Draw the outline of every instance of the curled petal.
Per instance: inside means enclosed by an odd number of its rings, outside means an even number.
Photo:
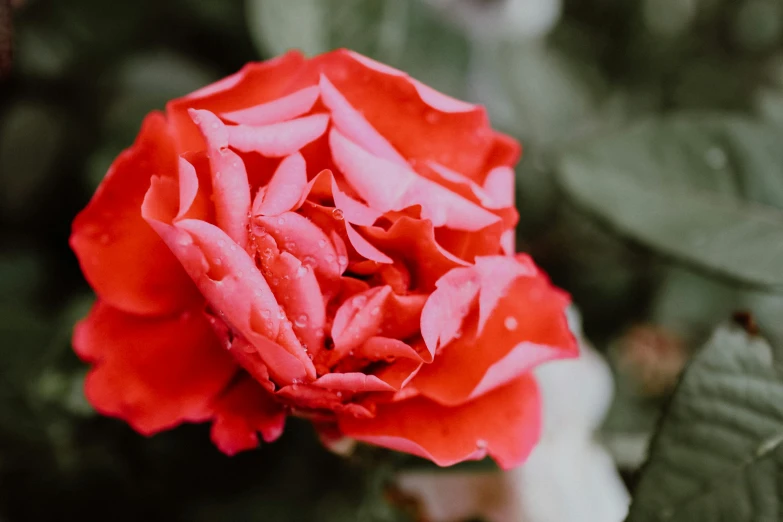
[[[318,86],[312,86],[300,90],[278,99],[240,110],[222,113],[221,117],[234,123],[255,126],[268,125],[285,121],[304,115],[312,109],[319,97],[320,93]]]
[[[261,236],[265,234],[270,235],[281,248],[291,253],[305,265],[312,267],[319,279],[326,281],[335,281],[342,272],[339,261],[340,254],[331,238],[317,225],[312,221],[297,213],[291,212],[286,212],[276,216],[255,216],[254,221],[254,234]]]
[[[220,229],[210,224],[195,220],[182,220],[173,227],[150,218],[151,224],[166,242],[185,268],[211,306],[237,331],[256,347],[273,377],[280,382],[293,382],[315,377],[315,371],[311,362],[291,331],[279,320],[279,306],[269,286],[256,268],[252,259]]]
[[[350,184],[371,207],[384,212],[403,209],[415,205],[421,205],[423,218],[431,220],[436,227],[444,226],[455,229],[473,231],[481,229],[499,221],[497,216],[457,194],[436,183],[422,177],[406,165],[400,165],[371,154],[341,134],[337,129],[333,129],[329,136],[333,159]]]
[[[352,372],[348,373],[330,373],[322,376],[312,383],[311,385],[337,391],[348,391],[354,393],[381,392],[394,391],[396,390],[385,382],[375,376],[357,372]]]
[[[305,64],[305,57],[299,51],[290,51],[282,56],[262,62],[251,62],[236,73],[230,76],[181,98],[169,102],[166,107],[166,112],[171,122],[178,150],[183,151],[204,149],[204,139],[193,124],[187,112],[188,108],[206,109],[218,114],[244,109],[275,100],[291,92],[289,88],[290,80]]]
[[[319,83],[324,103],[329,109],[335,126],[347,137],[372,154],[401,165],[407,165],[407,162],[382,135],[370,125],[367,121],[345,98],[333,85],[326,76],[322,74]]]
[[[442,404],[455,405],[499,387],[546,361],[578,356],[578,348],[566,321],[565,310],[569,303],[567,296],[550,285],[542,275],[516,277],[497,301],[483,327],[480,331],[478,314],[473,312],[465,322],[463,333],[440,351],[432,364],[421,369],[413,384],[421,393]]]
[[[393,260],[370,243],[348,223],[345,223],[346,230],[349,241],[358,254],[367,259],[379,263],[392,264]]]
[[[315,114],[313,115],[273,124],[262,126],[252,126],[246,125],[228,126],[228,143],[234,148],[243,152],[256,152],[266,157],[283,157],[288,156],[298,151],[324,134],[330,119],[327,114]]]
[[[391,257],[402,260],[413,278],[413,284],[416,289],[424,291],[432,291],[437,280],[450,270],[457,267],[469,265],[468,263],[454,256],[440,246],[436,240],[434,228],[431,222],[410,218],[405,216],[396,220],[388,230],[378,227],[367,227],[363,230],[365,238],[382,251]]]
[[[361,441],[428,458],[440,466],[448,466],[467,460],[478,460],[489,454],[503,469],[510,469],[522,463],[533,448],[540,435],[541,427],[539,394],[535,381],[530,375],[525,375],[470,402],[452,407],[441,405],[424,397],[415,397],[401,401],[378,404],[375,417],[367,419],[338,414],[338,426],[344,435]]]
[[[275,216],[292,210],[298,206],[307,186],[306,162],[300,153],[295,153],[282,160],[266,188],[259,192],[253,203],[253,216]]]

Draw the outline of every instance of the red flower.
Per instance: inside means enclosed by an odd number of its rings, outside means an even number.
[[[337,434],[423,456],[443,466],[490,454],[505,468],[522,462],[540,435],[539,400],[531,369],[545,361],[577,354],[564,314],[568,297],[553,287],[527,256],[513,254],[513,166],[519,155],[519,144],[490,128],[483,109],[439,94],[400,72],[348,51],[337,51],[307,60],[295,52],[267,62],[250,64],[236,74],[176,101],[147,117],[135,144],[117,159],[86,209],[74,220],[71,244],[100,300],[73,335],[76,352],[93,366],[85,384],[89,401],[102,413],[123,418],[141,433],[151,434],[185,422],[212,421],[212,440],[229,455],[258,445],[257,432],[268,442],[280,436],[287,413],[312,418],[325,437]]]

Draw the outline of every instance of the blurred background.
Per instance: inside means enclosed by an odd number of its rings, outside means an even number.
[[[293,420],[279,442],[228,460],[210,445],[207,426],[185,426],[147,440],[121,422],[95,415],[81,393],[85,369],[69,348],[71,329],[94,300],[67,245],[71,219],[86,203],[116,154],[131,144],[144,115],[172,99],[238,70],[245,62],[268,58],[294,46],[310,54],[345,46],[395,66],[450,95],[485,104],[495,125],[523,141],[526,153],[518,171],[519,249],[530,252],[556,283],[571,292],[580,311],[585,334],[609,362],[616,380],[615,398],[600,434],[631,492],[658,414],[685,363],[718,323],[731,317],[777,342],[783,338],[783,143],[783,3],[776,0],[207,0],[0,0],[0,217],[0,521],[51,520],[253,520],[290,521],[405,520],[416,514],[415,502],[379,485],[377,455],[360,453],[347,460],[324,451],[308,427]],[[13,41],[13,63],[6,59]]]

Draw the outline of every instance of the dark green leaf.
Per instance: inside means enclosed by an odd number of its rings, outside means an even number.
[[[744,522],[778,521],[783,493],[779,479],[783,464],[783,369],[768,343],[739,329],[720,327],[687,369],[653,442],[650,459],[644,468],[628,521],[633,522],[664,521],[682,522],[721,521]]]

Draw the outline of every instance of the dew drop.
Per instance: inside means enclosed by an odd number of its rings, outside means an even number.
[[[308,270],[308,267],[304,265],[300,265],[297,269],[296,275],[298,279],[304,277]]]
[[[338,208],[333,208],[332,213],[333,217],[337,220],[343,220],[344,218],[344,214],[342,210]]]
[[[486,443],[488,442],[482,439],[480,439],[476,441],[476,445],[477,449],[486,449],[488,444]]]
[[[287,318],[283,310],[281,308],[278,312],[278,319],[282,320]]]
[[[269,310],[262,310],[261,313],[262,318],[268,320],[271,318],[271,311]]]
[[[311,256],[306,256],[302,261],[302,265],[306,268],[312,268],[316,266],[316,259]]]
[[[320,239],[318,242],[318,246],[321,248],[325,248],[327,241],[323,239]]]
[[[331,254],[327,254],[325,257],[326,261],[330,263],[334,262],[335,260],[335,256]]]
[[[273,252],[271,248],[265,248],[263,252],[264,257],[267,258],[267,259],[272,257]]]
[[[343,394],[341,391],[337,391],[336,394],[336,395],[338,398],[342,398]]]
[[[275,286],[279,285],[280,281],[279,278],[275,277],[276,278],[272,278],[271,282],[273,286]]]
[[[279,225],[284,225],[285,223],[285,218],[281,216],[277,221]]]
[[[236,251],[237,249],[237,245],[232,243],[230,246],[230,250],[232,251]]]
[[[257,235],[260,236],[265,236],[266,234],[266,228],[262,226],[263,227],[258,227],[257,231]]]
[[[343,255],[339,256],[338,256],[337,260],[340,267],[346,267],[348,264],[348,258],[345,256],[341,256]]]
[[[505,328],[510,331],[515,331],[518,326],[518,322],[515,317],[509,316],[505,318],[504,323]]]
[[[375,316],[379,315],[380,311],[380,309],[379,307],[375,307],[371,310],[370,315]]]
[[[302,314],[295,319],[294,325],[299,328],[302,328],[307,325],[308,319],[307,315],[303,314]]]
[[[223,248],[225,245],[225,241],[221,239],[220,238],[217,242],[217,246],[221,248]]]
[[[367,302],[367,297],[363,295],[359,295],[353,299],[352,304],[355,308],[361,308],[365,306]]]

